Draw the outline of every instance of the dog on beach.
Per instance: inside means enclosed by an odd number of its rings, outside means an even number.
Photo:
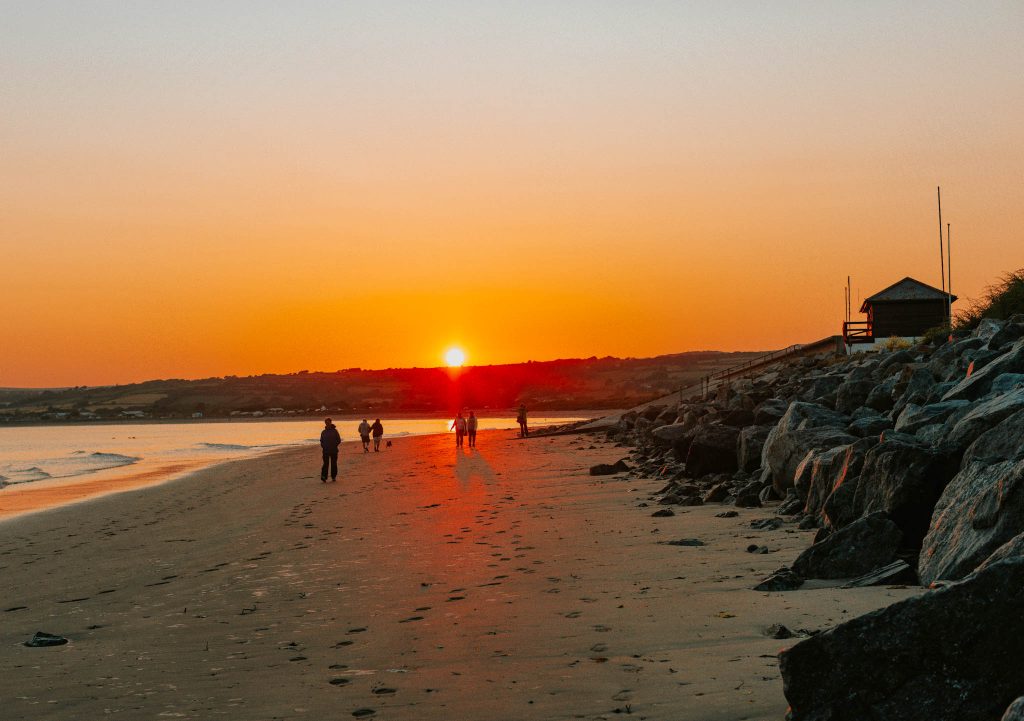
[[[386,444],[386,448],[391,448],[392,446],[392,442],[391,440],[387,440],[385,446]]]

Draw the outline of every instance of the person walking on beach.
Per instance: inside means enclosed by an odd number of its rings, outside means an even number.
[[[321,481],[326,482],[330,471],[331,482],[336,482],[338,470],[338,451],[341,440],[340,434],[330,418],[325,419],[325,427],[320,436],[320,443],[322,450],[323,462],[321,472]]]
[[[475,415],[474,411],[470,410],[467,422],[467,429],[469,445],[470,448],[476,448],[476,440],[478,424],[478,419]]]
[[[377,418],[371,428],[372,436],[373,440],[374,452],[378,452],[384,431],[384,429],[379,418]]]
[[[358,427],[358,431],[363,447],[364,453],[368,453],[369,450],[371,427],[366,418],[364,418]]]
[[[520,434],[522,438],[528,437],[527,414],[527,410],[525,404],[521,404],[518,410],[517,417],[517,422],[520,427]]]
[[[463,440],[467,430],[467,425],[466,420],[461,411],[459,411],[450,428],[450,431],[453,427],[456,432],[456,446],[459,448],[463,447]]]

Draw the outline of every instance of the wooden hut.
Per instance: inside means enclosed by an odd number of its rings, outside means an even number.
[[[882,341],[893,336],[908,338],[920,337],[927,330],[949,322],[949,306],[957,297],[909,277],[905,278],[865,299],[859,311],[867,315],[867,321],[853,321],[844,323],[843,335],[847,344],[873,343],[877,340]]]

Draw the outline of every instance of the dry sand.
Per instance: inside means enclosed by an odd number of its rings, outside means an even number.
[[[229,463],[162,485],[0,522],[0,714],[5,719],[335,719],[354,718],[429,720],[618,718],[696,720],[782,719],[786,707],[774,654],[787,643],[763,635],[771,623],[817,630],[915,593],[914,589],[821,589],[769,594],[748,590],[757,580],[792,560],[811,540],[805,531],[751,531],[749,521],[772,514],[766,509],[740,510],[738,518],[716,518],[721,505],[677,510],[675,518],[652,518],[655,507],[638,507],[661,482],[589,477],[589,465],[617,460],[625,450],[585,436],[516,441],[510,432],[481,433],[479,452],[455,452],[451,436],[401,438],[385,453],[364,455],[352,444],[342,446],[342,478],[335,484],[320,483],[318,448],[293,449],[254,460]],[[70,637],[65,647],[31,649],[20,644],[38,630]],[[680,538],[699,538],[705,546],[681,547],[659,543]],[[744,550],[751,543],[767,545],[773,553],[755,556]]]

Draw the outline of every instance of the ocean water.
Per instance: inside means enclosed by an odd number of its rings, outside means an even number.
[[[81,424],[54,426],[0,427],[0,489],[31,483],[73,483],[78,479],[118,478],[133,473],[186,466],[193,469],[229,460],[257,455],[288,446],[316,443],[323,426],[319,420],[300,420],[125,424]],[[449,432],[450,419],[382,419],[386,438]],[[531,428],[570,422],[601,415],[597,413],[530,417]],[[480,430],[517,428],[514,417],[490,417],[480,416]],[[335,420],[343,441],[358,441],[357,420]]]

